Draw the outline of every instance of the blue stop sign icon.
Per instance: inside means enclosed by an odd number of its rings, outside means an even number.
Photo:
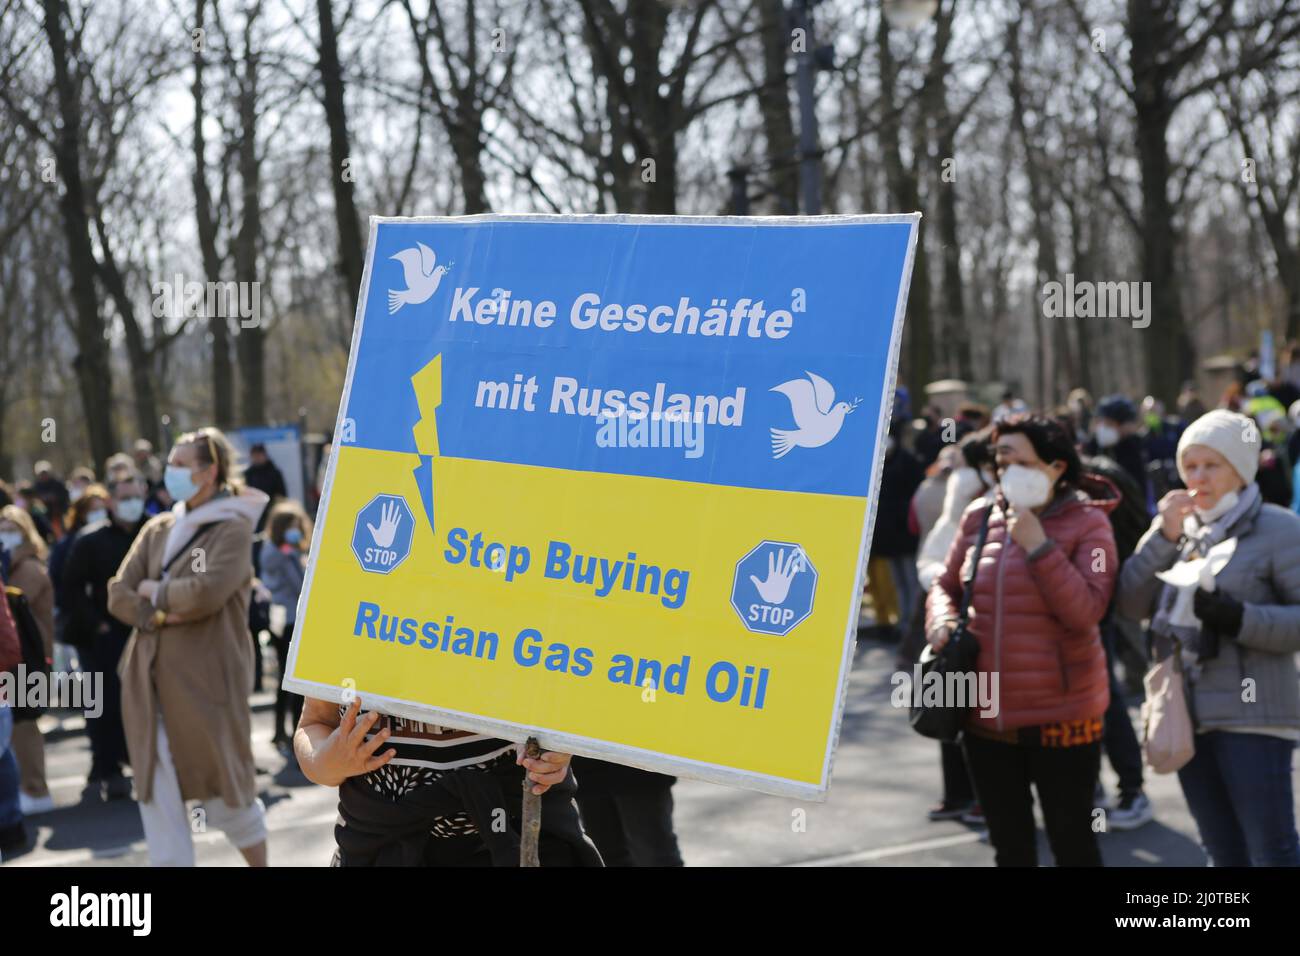
[[[736,563],[730,602],[746,628],[752,632],[780,636],[785,636],[812,613],[818,573],[799,543],[764,540]]]
[[[413,513],[402,496],[383,494],[377,496],[358,512],[351,543],[352,549],[363,570],[374,573],[388,574],[410,555],[415,525]]]

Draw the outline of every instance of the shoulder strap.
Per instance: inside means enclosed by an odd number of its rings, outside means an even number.
[[[990,503],[982,518],[975,548],[969,570],[963,580],[963,594],[959,612],[959,628],[963,628],[967,625],[969,607],[973,596],[975,578],[983,548],[986,542],[989,524],[994,504]]]
[[[194,533],[182,547],[178,550],[176,554],[168,564],[162,568],[162,575],[166,576],[179,559],[190,551],[191,545],[205,532],[220,522],[211,522],[199,526]]]

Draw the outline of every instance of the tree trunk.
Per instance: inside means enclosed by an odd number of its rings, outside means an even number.
[[[1043,310],[1042,291],[1046,283],[1061,280],[1052,215],[1052,202],[1046,186],[1043,158],[1025,120],[1025,114],[1030,108],[1024,88],[1020,44],[1021,18],[1016,18],[1008,27],[1007,49],[1010,55],[1009,86],[1012,118],[1025,157],[1025,169],[1034,224],[1037,281],[1034,295],[1038,374],[1038,403],[1046,405],[1061,397],[1059,379],[1073,380],[1074,376],[1069,339],[1064,317],[1059,317],[1059,324],[1051,329]],[[1056,362],[1055,375],[1050,383],[1047,376],[1054,357]],[[1049,332],[1057,347],[1052,356],[1048,352]]]
[[[1183,378],[1195,373],[1195,353],[1186,330],[1175,266],[1176,235],[1169,193],[1171,166],[1166,135],[1174,106],[1171,91],[1171,79],[1166,46],[1177,27],[1168,18],[1176,15],[1150,0],[1129,0],[1130,67],[1133,78],[1137,152],[1141,179],[1142,203],[1141,257],[1142,281],[1149,283],[1150,326],[1144,331],[1147,390],[1173,407]]]
[[[491,211],[486,196],[486,183],[482,165],[482,141],[481,116],[468,104],[457,104],[457,124],[448,132],[460,177],[465,215],[473,215]]]
[[[338,53],[336,28],[333,20],[331,0],[317,0],[320,36],[319,67],[324,94],[323,98],[330,141],[331,175],[339,244],[339,265],[354,313],[357,307],[363,271],[363,242],[354,198],[352,174],[344,175],[344,165],[350,155],[350,147],[344,96],[344,81]]]
[[[1177,396],[1182,377],[1195,372],[1195,354],[1185,328],[1175,266],[1176,237],[1172,209],[1167,193],[1170,169],[1166,138],[1168,113],[1157,103],[1138,107],[1138,147],[1142,181],[1143,232],[1141,237],[1143,281],[1150,283],[1151,326],[1146,330],[1146,368],[1149,391],[1172,406]]]
[[[159,446],[159,417],[151,356],[148,344],[138,322],[121,273],[114,258],[102,220],[97,212],[95,224],[101,250],[102,260],[98,272],[122,320],[127,353],[132,373],[130,377],[134,401],[138,437],[146,439],[155,447]]]
[[[1077,280],[1090,280],[1092,272],[1090,261],[1091,255],[1089,240],[1085,236],[1091,234],[1091,223],[1084,224],[1082,216],[1093,216],[1092,203],[1085,203],[1082,213],[1076,200],[1068,206],[1071,234],[1072,267]],[[1088,319],[1076,317],[1074,321],[1078,339],[1078,377],[1073,384],[1092,392],[1093,386],[1090,349],[1091,345]]]
[[[239,93],[240,137],[238,156],[241,185],[241,225],[236,239],[235,256],[236,281],[252,296],[251,283],[257,281],[257,263],[261,237],[259,163],[256,150],[257,90],[257,59],[252,49],[253,19],[251,15],[244,32],[244,74]],[[236,342],[241,380],[240,396],[242,425],[258,425],[265,423],[265,376],[264,335],[260,323],[246,326],[242,320]]]
[[[203,75],[205,51],[201,49],[194,52],[194,74],[193,95],[195,112],[193,142],[194,169],[193,186],[195,197],[197,230],[206,281],[216,283],[221,281],[221,261],[216,245],[217,230],[211,194],[206,179],[206,145],[204,129],[205,117]],[[219,428],[225,429],[234,425],[234,375],[230,347],[230,330],[227,317],[221,314],[207,316],[208,326],[212,339],[213,420]],[[205,0],[196,0],[196,22],[201,28],[205,23]]]
[[[682,89],[672,82],[672,71],[667,75],[660,69],[660,57],[665,43],[670,6],[666,0],[628,0],[624,14],[618,14],[607,0],[581,0],[585,23],[584,36],[591,50],[594,76],[603,81],[609,142],[598,162],[611,174],[610,193],[619,211],[670,214],[677,212],[677,136],[689,122],[684,109]],[[622,151],[630,145],[634,159],[627,162]],[[677,69],[687,69],[680,61]]]
[[[902,157],[900,125],[896,100],[896,65],[889,43],[889,30],[887,18],[880,15],[877,36],[881,78],[882,120],[879,133],[890,194],[902,213],[919,209],[918,187],[915,174],[909,170]],[[933,362],[933,338],[931,330],[931,303],[926,248],[923,231],[917,242],[907,312],[907,382],[919,397],[931,379]]]
[[[655,161],[654,178],[648,185],[647,212],[653,214],[676,215],[677,181],[676,167],[677,147],[675,136],[669,134],[658,138],[654,157]]]
[[[974,376],[960,262],[955,181],[941,184],[938,207],[938,228],[942,250],[943,264],[942,278],[948,335],[952,339],[957,377],[970,382]],[[945,140],[941,139],[939,149],[943,149]]]
[[[787,75],[787,64],[791,38],[784,7],[783,0],[756,0],[762,31],[764,84],[757,95],[767,147],[768,181],[780,214],[793,215],[798,209],[798,181],[796,159],[796,145]]]
[[[67,42],[63,24],[66,8],[64,0],[43,0],[44,14],[43,27],[50,44],[60,122],[54,146],[58,171],[64,187],[59,199],[61,218],[69,255],[69,267],[75,316],[75,336],[79,352],[73,360],[92,454],[98,468],[118,449],[112,418],[113,401],[109,347],[94,282],[96,264],[90,239],[84,188],[80,170],[80,138],[82,131],[80,94],[69,69]]]
[[[937,176],[938,208],[937,223],[942,259],[941,282],[945,307],[945,340],[949,342],[953,369],[958,377],[969,382],[973,376],[960,261],[959,228],[956,197],[958,178],[955,165],[951,166],[952,175],[947,177],[945,163],[955,164],[955,143],[957,120],[952,115],[947,102],[947,80],[949,69],[946,58],[956,4],[950,3],[940,9],[936,26],[935,45],[930,59],[928,83],[929,93],[925,113],[936,123],[935,145],[939,162],[937,170],[931,169]]]
[[[437,15],[437,6],[431,5],[424,24],[416,16],[409,0],[404,0],[403,5],[408,17],[426,90],[433,96],[437,114],[450,142],[460,180],[464,213],[472,215],[489,211],[485,188],[486,183],[482,165],[484,135],[482,125],[483,112],[482,105],[488,83],[480,71],[475,6],[471,0],[466,0],[464,7],[465,20],[457,35],[465,38],[465,52],[463,56],[454,52],[442,21]],[[429,57],[428,44],[431,32],[436,41],[450,81],[449,99],[444,99],[442,89],[446,84],[435,79]],[[456,64],[459,60],[465,67],[465,81],[458,80]]]
[[[619,212],[640,212],[635,203],[637,192],[632,185],[634,164],[626,160],[625,147],[629,141],[620,100],[606,84],[605,109],[609,130],[610,148],[600,161],[607,180],[608,194],[615,210]]]

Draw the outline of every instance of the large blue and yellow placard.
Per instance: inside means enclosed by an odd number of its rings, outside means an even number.
[[[825,794],[847,681],[919,215],[797,219],[513,216],[374,220],[345,389],[285,687],[334,702],[359,693],[365,705],[415,719],[521,740],[535,734],[544,747],[775,793],[816,798]]]

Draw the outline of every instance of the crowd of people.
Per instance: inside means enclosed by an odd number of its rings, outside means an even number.
[[[102,484],[88,467],[61,481],[48,462],[37,462],[32,481],[0,486],[0,572],[11,591],[0,605],[0,669],[52,667],[57,643],[73,648],[79,671],[103,677],[102,710],[85,720],[93,758],[82,801],[117,800],[135,796],[151,865],[194,865],[194,813],[201,804],[204,827],[220,830],[252,867],[268,864],[266,815],[253,758],[250,693],[261,685],[262,635],[268,633],[279,663],[272,740],[312,781],[340,789],[335,865],[493,865],[518,859],[520,822],[499,828],[495,808],[515,805],[525,775],[546,806],[538,852],[546,865],[682,865],[672,822],[672,777],[582,760],[584,787],[579,796],[567,753],[529,756],[507,741],[362,710],[359,698],[345,706],[299,697],[278,686],[285,671],[313,528],[309,515],[287,495],[284,478],[261,445],[254,445],[243,470],[226,435],[212,427],[180,435],[161,464],[146,441],[106,462]],[[0,700],[0,855],[12,855],[31,842],[26,820],[55,809],[46,779],[39,710]],[[22,629],[34,619],[40,648],[24,658]],[[392,765],[395,730],[405,759]]]
[[[1300,739],[1300,704],[1295,656],[1300,650],[1300,382],[1243,375],[1209,411],[1189,384],[1170,415],[1154,397],[1108,396],[1097,402],[1077,389],[1063,407],[1035,413],[1010,390],[994,408],[966,402],[950,417],[931,407],[909,422],[905,393],[899,394],[883,470],[860,635],[897,645],[896,667],[909,673],[926,648],[941,650],[962,617],[978,645],[977,674],[998,675],[997,716],[972,712],[957,743],[940,743],[941,795],[928,816],[986,828],[998,865],[1035,865],[1034,793],[1057,865],[1101,865],[1095,813],[1104,811],[1107,830],[1135,829],[1153,820],[1153,806],[1144,791],[1144,758],[1127,705],[1150,662],[1175,660],[1194,728],[1194,750],[1177,775],[1206,854],[1214,865],[1300,865],[1291,771],[1293,750]],[[1168,584],[1165,573],[1177,562],[1211,558],[1215,548],[1230,558],[1210,560],[1194,584]],[[1107,796],[1099,774],[1103,753],[1118,777],[1118,793]]]
[[[1072,393],[1064,407],[1037,413],[1010,391],[993,409],[966,402],[950,417],[931,407],[912,419],[901,391],[888,433],[866,581],[871,619],[860,635],[896,645],[900,669],[943,648],[961,619],[978,644],[977,671],[998,676],[996,709],[972,712],[957,743],[940,743],[941,796],[929,816],[982,826],[999,865],[1036,864],[1035,795],[1057,865],[1100,865],[1095,812],[1102,807],[1110,829],[1138,828],[1153,819],[1141,745],[1127,707],[1150,661],[1173,661],[1185,686],[1196,744],[1177,776],[1208,857],[1216,865],[1300,865],[1290,762],[1300,734],[1300,386],[1253,377],[1234,385],[1212,411],[1187,387],[1171,415],[1156,400]],[[262,446],[253,446],[246,470],[222,431],[204,428],[179,436],[162,462],[145,441],[105,462],[102,479],[86,467],[61,480],[48,462],[37,462],[31,481],[0,485],[0,569],[8,594],[0,606],[0,668],[52,666],[58,645],[71,649],[77,669],[103,678],[103,708],[85,721],[92,757],[83,801],[136,799],[151,863],[193,866],[192,803],[254,866],[268,863],[266,816],[253,759],[250,692],[261,685],[262,637],[267,634],[284,675],[313,525]],[[520,820],[501,828],[495,816],[525,779],[545,803],[539,853],[544,865],[682,865],[673,824],[673,778],[551,752],[532,757],[506,740],[320,700],[298,698],[278,689],[271,740],[314,782],[340,790],[334,865],[492,865],[518,860]],[[31,841],[25,820],[53,810],[37,709],[0,701],[0,854],[11,854]],[[1231,555],[1191,585],[1171,583],[1166,571],[1214,553]],[[1119,781],[1113,800],[1100,791],[1103,753]]]
[[[25,625],[39,630],[40,654],[4,663],[50,670],[62,645],[71,668],[100,681],[97,705],[85,714],[92,761],[81,801],[137,800],[151,860],[164,865],[193,862],[188,800],[202,800],[207,821],[225,831],[251,864],[266,861],[264,811],[256,797],[250,735],[249,694],[260,685],[261,636],[268,631],[270,604],[281,604],[287,624],[270,635],[282,662],[287,652],[312,523],[302,507],[285,496],[285,480],[262,445],[253,445],[246,475],[239,477],[230,441],[217,429],[203,429],[178,438],[164,465],[144,439],[105,462],[102,483],[88,466],[76,468],[64,482],[46,461],[36,462],[32,479],[11,485],[0,481],[0,570],[9,598],[0,604],[0,628],[21,647]],[[0,749],[0,854],[13,854],[31,840],[26,821],[56,808],[45,775],[44,744],[38,721],[44,706],[18,708],[0,701],[0,729],[7,741]],[[277,697],[275,741],[287,751],[301,701],[280,690]]]

